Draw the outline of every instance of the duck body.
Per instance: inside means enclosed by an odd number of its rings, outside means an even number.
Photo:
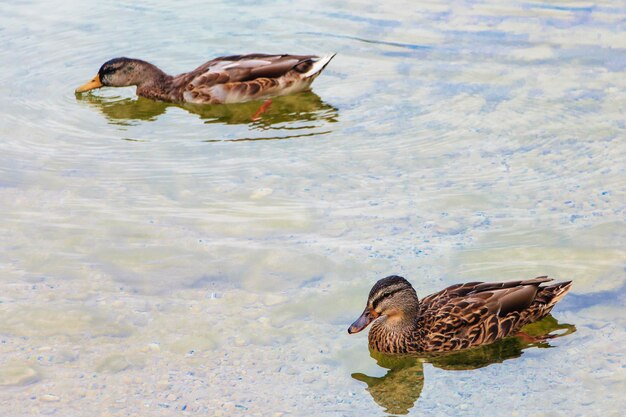
[[[475,282],[454,285],[431,295],[419,301],[414,289],[408,281],[399,276],[390,276],[377,282],[371,290],[365,311],[348,329],[348,333],[355,333],[364,329],[369,323],[373,322],[368,337],[369,345],[372,349],[386,353],[418,353],[454,351],[489,344],[506,337],[517,334],[522,327],[548,315],[554,306],[571,288],[571,281],[545,286],[539,285],[552,280],[546,277],[539,277],[531,280],[487,283]]]
[[[236,103],[295,93],[306,90],[334,56],[290,55],[248,54],[250,55],[236,55],[216,58],[200,66],[193,71],[173,76],[167,74],[151,63],[138,59],[124,58],[115,58],[103,64],[98,73],[91,81],[77,88],[75,92],[80,93],[105,86],[123,87],[135,85],[139,96],[162,101],[177,103],[210,104]]]

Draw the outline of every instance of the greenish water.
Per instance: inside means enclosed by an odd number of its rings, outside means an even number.
[[[567,324],[559,324],[551,315],[538,322],[533,323],[524,327],[523,331],[527,340],[523,340],[521,336],[507,338],[492,344],[458,352],[453,352],[442,354],[435,354],[421,357],[413,355],[386,355],[370,349],[371,355],[380,367],[389,369],[385,375],[380,377],[373,377],[360,373],[351,374],[353,378],[367,384],[367,389],[375,401],[389,413],[402,415],[407,414],[419,398],[424,385],[424,373],[423,364],[426,362],[439,369],[454,371],[471,370],[502,362],[508,359],[519,358],[527,348],[548,348],[553,347],[549,342],[555,338],[565,336],[576,331],[575,326]]]
[[[626,4],[622,2],[442,2],[254,2],[35,2],[0,2],[0,300],[0,415],[116,416],[223,415],[279,416],[474,415],[622,416],[626,408],[625,331],[626,238],[625,207]],[[369,352],[365,333],[349,336],[345,330],[363,309],[369,288],[380,276],[405,275],[422,297],[458,281],[532,278],[541,275],[574,280],[574,287],[537,331],[561,336],[530,345],[516,338],[458,356],[434,358],[383,358]],[[249,52],[338,54],[308,93],[278,98],[259,120],[251,121],[261,103],[207,107],[175,106],[137,98],[132,89],[104,89],[76,97],[74,88],[91,78],[103,62],[115,56],[142,57],[170,73],[189,71],[214,56]]]

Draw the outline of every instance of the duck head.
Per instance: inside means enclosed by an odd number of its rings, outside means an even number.
[[[122,57],[109,60],[103,64],[94,78],[85,84],[77,88],[74,92],[81,93],[105,86],[120,87],[131,86],[133,85],[138,86],[142,84],[165,76],[163,72],[155,66],[145,61],[129,58]]]
[[[407,280],[402,277],[393,275],[382,279],[377,282],[370,291],[366,307],[360,317],[349,327],[348,332],[351,334],[360,332],[364,329],[373,321],[379,318],[384,319],[386,327],[402,327],[413,322],[419,310],[419,303],[417,295],[411,284]]]

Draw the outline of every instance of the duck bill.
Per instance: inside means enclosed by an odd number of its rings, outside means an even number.
[[[349,327],[348,332],[350,334],[358,333],[367,327],[374,319],[374,318],[369,308],[366,308],[360,317]]]
[[[75,90],[76,93],[80,93],[88,91],[99,88],[103,86],[100,79],[99,74],[97,74],[93,79],[83,85],[82,85]]]

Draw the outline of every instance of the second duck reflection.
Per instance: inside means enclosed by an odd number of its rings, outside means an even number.
[[[509,337],[492,344],[458,352],[425,356],[408,356],[386,355],[370,349],[370,355],[376,360],[378,365],[389,370],[383,377],[373,377],[360,373],[353,373],[351,377],[368,385],[367,390],[377,404],[384,408],[387,413],[399,415],[407,414],[418,399],[424,386],[423,362],[427,362],[438,368],[446,370],[472,370],[519,357],[523,354],[523,350],[531,347],[546,348],[552,347],[546,341],[572,333],[577,329],[573,325],[560,323],[550,315],[540,321],[524,327],[524,331],[533,340],[525,340],[519,337]]]
[[[320,97],[311,91],[303,93],[273,98],[271,104],[258,101],[236,104],[210,105],[180,105],[156,101],[140,97],[136,98],[104,97],[90,94],[86,95],[77,95],[77,99],[99,109],[110,123],[120,125],[130,125],[138,121],[153,121],[165,113],[170,108],[180,108],[190,113],[198,115],[205,123],[217,123],[230,125],[237,124],[247,124],[250,128],[261,130],[270,129],[277,125],[301,122],[316,122],[333,123],[337,121],[339,111],[334,107],[322,101]],[[304,129],[318,127],[299,124],[295,126],[286,127],[286,129]]]

